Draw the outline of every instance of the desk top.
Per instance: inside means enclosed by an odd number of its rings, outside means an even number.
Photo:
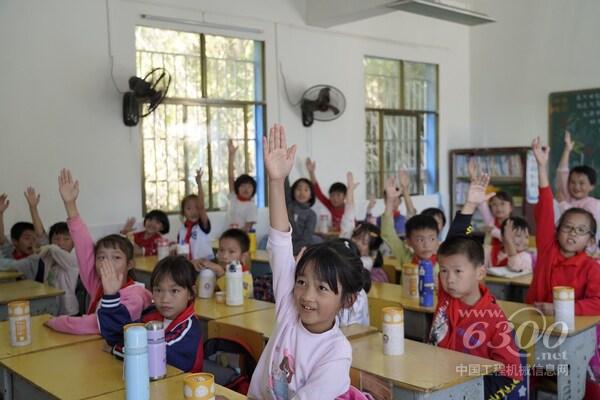
[[[492,373],[500,369],[502,364],[494,361],[405,339],[405,351],[403,355],[397,356],[387,356],[383,354],[383,344],[382,333],[370,335],[351,341],[353,354],[352,367],[358,370],[366,372],[392,382],[396,385],[413,391],[426,392],[432,392],[454,386],[486,374]],[[478,365],[479,374],[469,373],[469,365]]]
[[[200,318],[206,320],[213,320],[262,310],[269,309],[274,309],[275,304],[273,303],[252,299],[244,299],[244,304],[241,306],[228,306],[222,303],[220,304],[216,302],[214,297],[208,299],[196,298],[195,303],[195,311]]]
[[[483,281],[488,282],[507,285],[512,285],[525,287],[529,287],[532,282],[533,274],[529,274],[511,278],[495,276],[487,274]]]
[[[13,281],[17,279],[22,277],[24,275],[20,272],[16,271],[0,271],[0,282],[11,281]]]
[[[429,313],[435,313],[435,305],[437,302],[437,295],[434,301],[434,307],[421,307],[418,299],[404,298],[402,291],[402,285],[379,282],[373,282],[370,290],[368,294],[368,298],[382,300],[399,303],[405,309],[418,312]]]
[[[532,305],[514,302],[504,301],[498,301],[499,305],[510,321],[515,325],[516,330],[522,325],[530,328],[537,332],[548,334],[554,336],[560,336],[563,332],[556,326],[551,326],[555,321],[554,316],[545,316]],[[574,336],[586,330],[594,327],[600,323],[600,316],[575,316],[575,329],[567,334],[567,336]]]
[[[223,324],[242,328],[259,333],[268,339],[270,336],[276,324],[275,313],[275,309],[269,309],[223,318],[216,321],[217,324]],[[348,339],[351,340],[373,333],[377,332],[377,329],[374,327],[357,324],[352,325],[341,328],[341,330]]]
[[[44,323],[49,320],[52,316],[46,314],[31,317],[32,341],[30,345],[19,347],[14,347],[10,345],[9,321],[0,322],[0,360],[6,358],[50,349],[74,344],[84,342],[101,339],[100,335],[71,335],[55,331],[45,326]]]
[[[158,381],[154,381],[150,383],[150,400],[183,399],[183,375],[179,375],[172,377],[163,379]],[[215,386],[217,395],[216,400],[238,400],[247,399],[247,397],[217,384]],[[121,390],[93,398],[93,400],[125,400],[125,390]]]
[[[13,372],[50,395],[62,399],[79,399],[97,396],[125,389],[123,377],[123,362],[103,350],[104,341],[96,340],[19,356],[1,360],[0,363]],[[183,372],[171,366],[167,366],[167,376],[175,376]]]
[[[54,297],[64,294],[64,291],[57,289],[45,284],[30,280],[18,280],[20,281],[2,283],[0,293],[0,304],[6,304],[15,300],[33,300],[41,298]]]

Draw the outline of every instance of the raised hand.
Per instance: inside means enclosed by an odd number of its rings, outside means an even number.
[[[26,199],[30,207],[36,207],[39,203],[40,199],[40,195],[36,193],[35,189],[32,187],[28,187],[26,191],[24,193]]]
[[[235,154],[238,148],[238,146],[235,146],[233,139],[229,139],[227,145],[228,147],[228,151],[230,155],[231,155]]]
[[[489,182],[490,178],[488,174],[483,174],[481,175],[472,177],[466,198],[466,203],[476,206],[488,200],[496,194],[494,192],[486,194],[486,189]]]
[[[4,212],[9,206],[10,202],[9,203],[8,197],[4,192],[1,196],[0,194],[0,214]]]
[[[202,168],[196,170],[195,180],[197,184],[199,192],[200,191],[202,190],[202,180],[203,172]]]
[[[570,152],[573,150],[574,146],[574,141],[572,140],[570,131],[567,130],[566,129],[564,138],[565,150]]]
[[[309,156],[306,160],[306,170],[307,170],[309,174],[314,174],[317,168],[317,162],[310,159],[310,157]]]
[[[270,180],[284,180],[289,174],[293,166],[296,152],[296,144],[288,148],[286,142],[285,129],[280,124],[275,124],[270,130],[268,139],[263,137],[264,161],[265,167]]]
[[[347,172],[346,176],[347,180],[347,186],[348,192],[353,192],[359,184],[359,182],[355,182],[354,179],[352,172]]]
[[[64,203],[70,203],[75,202],[78,196],[79,192],[79,183],[77,180],[73,180],[70,170],[66,169],[62,169],[59,176],[58,180],[59,184],[59,191],[62,199]]]
[[[367,205],[367,213],[369,214],[376,204],[376,198],[374,194],[371,194],[369,198],[369,201]]]
[[[126,222],[122,229],[121,228],[121,233],[125,235],[130,232],[133,231],[136,220],[134,217],[129,217],[126,221]]]
[[[397,185],[396,183],[396,179],[393,175],[386,180],[385,185],[386,197],[388,200],[396,197],[400,197],[402,194],[402,188]]]
[[[410,177],[407,171],[405,170],[399,170],[397,176],[398,174],[398,181],[404,193],[408,193],[408,189],[410,184]]]
[[[504,237],[503,242],[505,244],[509,242],[514,243],[515,234],[514,233],[514,225],[513,220],[509,218],[505,223],[503,237]]]
[[[541,166],[546,166],[548,162],[549,157],[549,153],[550,147],[544,147],[541,145],[540,138],[536,137],[532,142],[532,149],[537,162]]]
[[[117,293],[121,287],[124,277],[122,272],[118,274],[116,267],[110,258],[106,258],[98,262],[98,267],[103,289],[104,294],[109,295],[113,295]]]

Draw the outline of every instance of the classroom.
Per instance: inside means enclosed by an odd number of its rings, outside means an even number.
[[[600,187],[595,184],[600,165],[600,53],[598,49],[600,2],[591,0],[1,0],[0,5],[0,122],[0,390],[0,399],[74,399],[600,399]]]

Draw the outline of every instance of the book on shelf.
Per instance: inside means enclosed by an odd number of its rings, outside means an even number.
[[[523,168],[520,154],[502,154],[500,155],[456,155],[454,163],[454,173],[456,177],[469,177],[468,166],[470,158],[474,158],[478,166],[479,170],[488,173],[492,178],[497,177],[501,177],[522,178]]]

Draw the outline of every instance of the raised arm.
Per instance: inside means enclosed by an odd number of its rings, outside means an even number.
[[[453,221],[450,226],[446,239],[459,235],[471,234],[471,219],[473,214],[478,207],[496,194],[494,193],[486,193],[486,189],[489,182],[489,175],[483,174],[478,176],[474,175],[471,176],[471,181],[469,186],[465,203],[462,208],[461,211],[456,214]]]
[[[285,197],[284,181],[289,174],[293,166],[296,150],[296,144],[288,148],[286,141],[285,130],[282,125],[275,124],[270,130],[268,139],[263,137],[264,162],[269,181],[269,190],[268,197],[270,224],[273,229],[283,232],[289,231],[289,223]]]
[[[406,215],[407,219],[417,214],[417,211],[412,201],[409,188],[410,186],[410,178],[408,172],[404,170],[400,170],[398,173],[398,177],[399,181],[402,191],[402,195],[405,202],[406,210]]]
[[[205,232],[209,229],[210,225],[208,216],[207,212],[205,208],[204,195],[202,183],[202,178],[203,172],[201,168],[196,171],[196,175],[195,179],[198,187],[198,205],[200,216],[199,221],[201,226]]]
[[[59,191],[64,204],[68,219],[69,218],[74,218],[80,216],[77,208],[76,202],[79,192],[79,184],[77,180],[73,180],[70,170],[66,169],[62,169],[59,176],[58,180],[59,184]]]
[[[316,172],[316,162],[307,157],[306,166],[309,173],[310,178],[316,198],[331,212],[333,212],[334,208],[329,198],[323,193],[317,180],[315,170]]]
[[[235,146],[232,139],[228,139],[228,176],[229,192],[234,194],[235,190],[235,172],[234,166],[235,158],[235,154],[238,148],[239,147]]]
[[[395,257],[399,259],[399,264],[402,265],[412,259],[412,254],[405,242],[398,237],[395,229],[393,215],[395,210],[393,206],[393,200],[401,195],[401,189],[396,184],[395,176],[387,179],[385,189],[386,194],[385,211],[381,218],[381,235],[383,240],[387,243]]]
[[[44,226],[38,211],[38,206],[40,199],[40,195],[36,193],[35,189],[32,187],[28,187],[24,194],[28,204],[34,228],[35,233],[38,240],[44,238],[45,234]]]
[[[566,201],[570,198],[568,190],[569,161],[570,154],[574,147],[574,143],[572,139],[569,130],[565,131],[564,142],[565,146],[564,146],[560,161],[556,173],[556,185],[557,191],[556,193],[557,201],[560,202]]]
[[[351,238],[355,223],[355,211],[354,192],[359,183],[354,181],[354,178],[352,172],[347,172],[347,192],[345,205],[344,212],[341,222],[340,231],[340,237],[349,239]]]
[[[536,137],[532,143],[532,149],[538,165],[539,183],[539,188],[549,187],[549,181],[547,167],[549,155],[549,147],[544,147],[541,145],[540,138]]]
[[[10,203],[6,194],[4,192],[0,197],[0,245],[4,244],[6,240],[4,225],[4,213],[5,211],[8,207]]]
[[[129,217],[126,221],[124,225],[120,231],[120,234],[125,235],[126,235],[134,230],[135,222],[136,224],[136,219],[133,217]]]

